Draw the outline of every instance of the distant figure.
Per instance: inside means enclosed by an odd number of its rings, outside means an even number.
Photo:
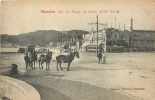
[[[98,64],[102,63],[102,55],[103,57],[102,52],[99,51],[97,55],[98,59]]]
[[[97,55],[98,59],[98,63],[100,64],[101,63],[105,63],[105,59],[104,48],[104,44],[102,43],[100,43],[98,49]]]
[[[61,51],[61,55],[69,56],[68,55],[70,54],[71,50],[72,49],[70,49],[68,44],[65,44],[63,50]]]

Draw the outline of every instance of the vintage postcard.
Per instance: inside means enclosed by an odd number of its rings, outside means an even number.
[[[155,0],[0,0],[0,100],[154,100],[155,98],[155,20]]]

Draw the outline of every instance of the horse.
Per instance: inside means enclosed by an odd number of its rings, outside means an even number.
[[[26,54],[24,57],[26,68],[26,70],[28,70],[28,66],[30,66],[30,60],[28,55]]]
[[[37,53],[36,55],[35,50],[33,53],[31,52],[26,53],[24,57],[25,62],[26,66],[26,69],[28,69],[28,67],[31,67],[31,69],[35,69],[35,64],[37,60]]]
[[[37,58],[37,53],[34,51],[32,54],[32,64],[34,70],[35,68],[35,67],[38,57]]]
[[[39,68],[42,69],[43,69],[43,64],[46,63],[46,70],[49,70],[50,69],[50,65],[52,57],[52,52],[48,52],[45,56],[44,54],[40,55],[40,56],[38,60],[39,64]]]
[[[43,69],[43,65],[46,60],[46,58],[44,54],[41,54],[39,57],[38,61],[39,63],[39,69]]]
[[[50,65],[52,57],[52,52],[48,52],[46,56],[45,63],[46,61],[46,70],[49,70],[50,69]]]
[[[24,58],[26,66],[26,70],[28,70],[28,67],[31,67],[32,70],[33,68],[32,58],[31,55],[27,54],[24,56]]]
[[[73,61],[75,56],[78,58],[79,58],[79,52],[75,51],[74,52],[70,52],[70,54],[68,55],[60,55],[56,57],[57,67],[57,71],[59,71],[59,66],[61,70],[63,70],[62,65],[61,67],[62,63],[68,63],[67,71],[71,70],[70,69],[70,66],[72,62]]]

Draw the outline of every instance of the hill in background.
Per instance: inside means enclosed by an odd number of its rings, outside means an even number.
[[[82,35],[84,34],[88,34],[88,31],[80,30],[74,30],[64,31],[48,30],[37,30],[39,31],[30,32],[22,34],[16,35],[12,35],[2,34],[0,35],[2,47],[5,43],[6,46],[6,44],[19,45],[25,46],[30,44],[44,46],[50,43],[50,42],[57,43],[59,40],[59,38],[58,38],[62,32],[63,35],[64,33],[66,37],[74,36],[76,36],[82,39]],[[65,38],[65,37],[61,37],[64,38]]]

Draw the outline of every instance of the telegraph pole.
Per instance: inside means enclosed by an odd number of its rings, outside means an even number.
[[[114,18],[114,28],[117,29],[117,20],[115,15]]]
[[[100,38],[99,37],[101,34],[98,33],[101,32],[102,33],[102,36],[103,40],[101,42],[105,43],[104,44],[104,62],[105,64],[105,60],[106,56],[105,58],[106,48],[106,35],[105,31],[107,26],[107,24],[99,23],[99,17],[97,14],[96,18],[96,22],[94,23],[89,23],[87,24],[94,25],[96,26],[96,30],[94,31],[92,31],[96,33],[96,42],[97,46],[96,47],[96,52],[98,55],[99,44],[99,40]],[[100,25],[104,28],[100,29],[99,29],[99,25]],[[104,32],[103,33],[103,31],[104,31]],[[93,34],[94,33],[92,33],[92,34]]]
[[[102,31],[104,29],[99,30],[99,25],[103,26],[107,26],[107,24],[99,23],[99,16],[97,14],[96,18],[96,22],[94,23],[87,23],[90,25],[95,25],[96,27],[96,31],[93,31],[97,33],[96,38],[97,42],[96,40],[97,44],[96,42],[97,46],[96,47],[97,51],[96,51],[98,54],[98,49],[99,37],[99,31]]]
[[[96,21],[97,27],[96,26],[97,33],[97,55],[98,53],[98,14],[97,17],[97,23]]]

